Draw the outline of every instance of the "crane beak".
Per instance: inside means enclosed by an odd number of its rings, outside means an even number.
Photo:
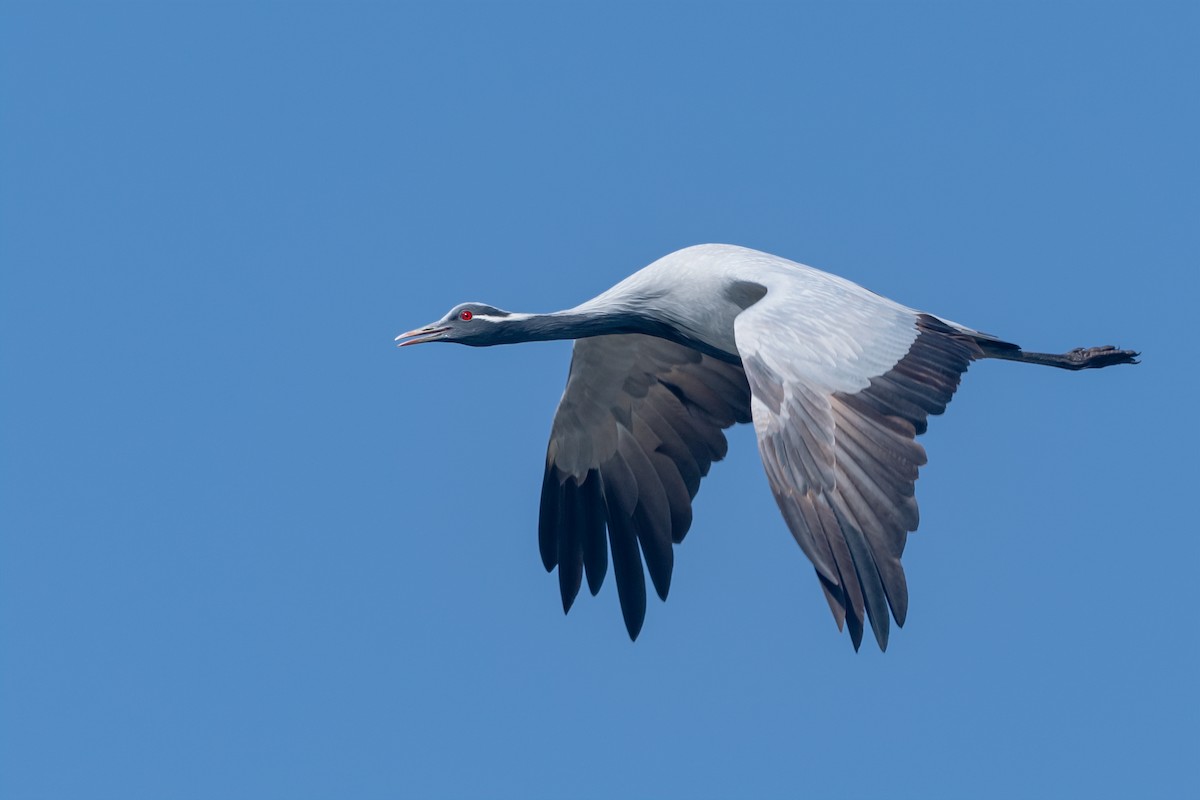
[[[437,340],[440,334],[450,329],[449,326],[442,327],[430,326],[422,327],[399,335],[395,339],[399,347],[403,347]]]

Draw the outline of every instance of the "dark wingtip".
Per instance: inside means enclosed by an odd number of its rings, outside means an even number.
[[[868,612],[871,627],[875,638],[881,652],[886,652],[890,633],[888,612],[886,606],[882,611],[875,614]],[[876,616],[880,617],[879,623],[876,622]]]
[[[573,587],[570,585],[565,585],[560,582],[560,591],[563,609],[564,614],[568,614],[571,608],[580,588],[577,581]]]
[[[645,617],[632,619],[626,615],[625,620],[626,628],[631,642],[635,642],[640,634]]]
[[[857,618],[851,610],[847,608],[846,621],[846,625],[855,651],[858,652],[863,639],[864,629],[863,623],[861,619]]]
[[[548,573],[553,571],[558,562],[558,546],[557,525],[561,492],[561,484],[554,473],[552,464],[547,463],[543,479],[539,506],[538,535],[539,551],[543,565]]]
[[[583,559],[588,588],[592,596],[597,595],[603,584],[608,567],[608,546],[606,534],[606,515],[604,501],[601,493],[599,472],[594,469],[588,472],[580,489],[581,510],[586,521],[583,537]]]
[[[877,606],[875,611],[868,611],[869,623],[875,639],[881,650],[886,651],[890,633],[890,617],[886,606],[880,611]]]
[[[656,593],[662,601],[666,601],[669,593],[671,581],[671,572],[669,571],[663,576],[655,577],[654,573],[651,573],[652,583],[655,589]]]

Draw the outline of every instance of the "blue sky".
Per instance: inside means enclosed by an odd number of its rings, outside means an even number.
[[[1194,307],[1198,286],[1197,6],[1138,2],[872,5],[6,4],[0,7],[0,636],[0,792],[5,798],[794,797],[1180,796],[1200,751],[1196,595]],[[774,508],[748,427],[731,432],[731,455],[705,481],[666,605],[652,600],[640,641],[626,639],[612,582],[562,616],[556,580],[541,569],[534,533],[545,440],[566,373],[570,344],[395,350],[391,337],[469,299],[532,312],[572,306],[669,251],[703,241],[744,243],[839,273],[902,302],[1043,350],[1112,343],[1143,350],[1142,366],[1076,374],[992,361],[974,366],[946,416],[932,421],[918,494],[923,520],[904,557],[912,595],[908,622],[884,654],[837,633],[813,575]]]

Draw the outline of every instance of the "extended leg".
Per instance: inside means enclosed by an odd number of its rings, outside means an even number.
[[[1130,350],[1124,350],[1111,346],[1105,346],[1086,348],[1076,348],[1062,354],[1054,354],[1027,352],[1017,348],[999,347],[988,340],[978,341],[985,358],[995,358],[1056,367],[1071,370],[1077,370],[1106,367],[1121,364],[1137,364],[1139,352]]]

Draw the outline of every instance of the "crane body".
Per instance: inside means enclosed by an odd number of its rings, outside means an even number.
[[[461,303],[436,322],[397,337],[402,346],[437,341],[483,346],[555,339],[576,339],[566,388],[552,425],[539,513],[539,549],[547,571],[557,568],[564,611],[573,604],[585,575],[592,594],[599,592],[611,560],[627,631],[636,640],[646,614],[646,571],[657,594],[665,601],[673,568],[673,550],[691,527],[691,503],[711,465],[726,455],[725,428],[752,421],[769,484],[789,530],[813,565],[838,627],[846,627],[857,650],[868,624],[881,648],[887,648],[890,618],[904,625],[909,595],[900,559],[908,535],[919,523],[913,485],[926,454],[914,438],[926,430],[927,418],[943,412],[971,361],[993,358],[1078,370],[1137,362],[1137,352],[1109,347],[1081,348],[1062,354],[1033,353],[995,337],[896,303],[848,280],[774,255],[732,245],[709,244],[670,253],[578,307],[547,314],[512,313],[481,303]]]

